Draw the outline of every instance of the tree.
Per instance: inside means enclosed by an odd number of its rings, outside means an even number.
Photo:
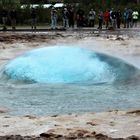
[[[11,7],[11,6],[14,7],[20,4],[20,0],[0,0],[0,3],[2,6]]]

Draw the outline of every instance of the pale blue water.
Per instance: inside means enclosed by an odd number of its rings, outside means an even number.
[[[110,58],[102,54],[96,53],[91,50],[90,50],[83,48],[77,47],[53,46],[55,47],[50,47],[38,49],[29,52],[11,61],[5,66],[4,71],[5,75],[7,75],[9,79],[31,82],[32,83],[75,83],[80,83],[91,84],[108,82],[112,82],[118,80],[131,78],[132,74],[134,77],[136,69],[133,67],[121,62],[122,61],[112,58]]]
[[[118,59],[107,56],[102,54],[96,53],[90,50],[77,47],[53,46],[45,48],[37,49],[29,52],[9,62],[1,68],[0,95],[0,106],[6,106],[12,110],[9,114],[20,115],[32,114],[37,115],[51,115],[56,114],[92,112],[97,111],[106,111],[112,109],[140,108],[140,89],[139,70],[136,68]]]

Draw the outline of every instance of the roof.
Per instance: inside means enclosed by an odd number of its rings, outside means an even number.
[[[57,3],[54,5],[50,4],[46,4],[40,5],[44,8],[48,8],[52,6],[56,8],[60,8],[64,6],[64,3]],[[30,6],[30,8],[36,8],[40,6],[39,4],[34,4],[26,5],[28,4],[24,4],[20,7],[23,9],[24,9],[28,6]]]

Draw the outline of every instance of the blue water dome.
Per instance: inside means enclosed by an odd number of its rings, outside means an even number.
[[[97,83],[108,82],[113,81],[116,77],[116,71],[113,71],[113,65],[112,67],[110,63],[107,63],[108,59],[102,60],[101,55],[99,58],[98,54],[91,50],[83,48],[71,46],[68,47],[64,46],[53,46],[42,48],[41,48],[30,51],[12,60],[5,66],[4,71],[8,78],[13,80],[28,81],[38,83]]]

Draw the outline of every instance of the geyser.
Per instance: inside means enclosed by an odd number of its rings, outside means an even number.
[[[10,61],[4,68],[4,74],[10,79],[18,81],[27,81],[41,83],[95,83],[99,83],[110,82],[118,80],[124,80],[129,78],[135,74],[136,70],[134,67],[127,64],[118,59],[113,58],[102,54],[96,53],[94,51],[83,48],[71,46],[67,47],[63,46],[52,46],[54,47],[49,46],[51,47],[41,48],[37,49],[26,53],[19,57],[15,58],[15,59]]]

